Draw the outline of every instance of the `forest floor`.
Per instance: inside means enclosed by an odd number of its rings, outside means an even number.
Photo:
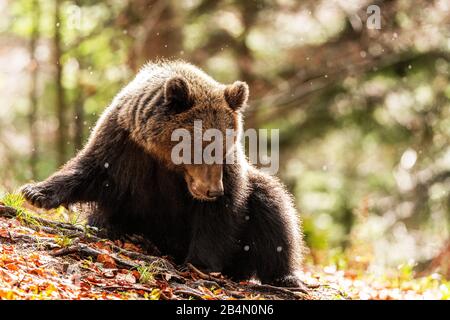
[[[23,201],[15,196],[0,202],[0,299],[149,299],[153,300],[202,299],[214,300],[241,299],[300,299],[304,300],[331,299],[450,299],[450,283],[443,280],[436,274],[416,279],[403,272],[393,277],[377,278],[351,270],[339,270],[334,266],[321,267],[308,265],[298,274],[307,286],[300,288],[282,288],[259,284],[257,281],[235,283],[216,273],[205,274],[190,264],[181,268],[173,264],[169,258],[155,256],[132,241],[114,241],[98,238],[95,230],[73,221],[52,220],[45,218],[45,213],[39,215],[30,207],[23,207]]]

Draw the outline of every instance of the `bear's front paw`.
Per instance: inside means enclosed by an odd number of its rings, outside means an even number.
[[[306,284],[296,276],[294,275],[290,275],[270,281],[272,285],[280,287],[285,287],[289,288],[294,291],[299,291],[307,294],[309,293],[309,289],[307,284]]]
[[[58,208],[61,204],[60,198],[58,196],[55,191],[41,183],[36,184],[29,184],[22,187],[20,191],[28,202],[30,202],[33,206],[46,209]]]

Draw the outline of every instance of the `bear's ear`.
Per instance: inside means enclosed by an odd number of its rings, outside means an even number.
[[[232,84],[226,87],[224,93],[225,99],[230,107],[232,109],[236,111],[241,108],[245,105],[248,99],[249,93],[249,89],[247,83],[241,81],[237,81]]]
[[[177,112],[181,112],[186,110],[190,108],[192,104],[191,98],[190,91],[188,84],[181,76],[175,76],[166,81],[164,88],[164,95],[166,103]]]

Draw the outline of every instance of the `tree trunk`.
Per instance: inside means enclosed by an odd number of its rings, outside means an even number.
[[[32,32],[30,42],[30,71],[31,73],[29,97],[30,101],[30,108],[28,120],[29,121],[30,137],[31,144],[30,161],[31,174],[33,179],[37,179],[37,165],[39,148],[38,143],[38,132],[36,124],[36,121],[38,109],[38,90],[37,86],[38,76],[38,62],[36,58],[36,47],[39,36],[40,8],[38,0],[33,0],[32,5]]]
[[[81,81],[81,77],[82,63],[80,58],[78,63],[80,64],[78,72],[78,93],[75,102],[74,110],[75,116],[74,141],[74,145],[75,153],[82,148],[83,143],[84,133],[83,135],[85,117],[84,110],[84,103],[85,97],[83,85]]]
[[[57,143],[57,148],[58,156],[57,160],[59,165],[64,163],[66,159],[67,128],[65,116],[66,102],[65,104],[64,90],[62,82],[62,70],[63,68],[61,60],[61,34],[60,30],[61,26],[61,21],[60,17],[61,13],[61,0],[55,0],[54,23],[55,21],[54,32],[54,61],[56,69],[55,79],[56,91],[56,109],[58,122]]]
[[[84,101],[82,92],[80,92],[75,103],[75,126],[74,141],[74,145],[75,153],[79,151],[82,147],[83,145],[84,133],[83,135],[84,113]]]
[[[158,0],[134,0],[129,2],[128,5],[122,13],[119,24],[120,27],[127,31],[134,41],[129,54],[128,61],[129,66],[135,70],[139,69],[143,63],[158,58],[179,58],[182,54],[183,44],[182,21],[179,5],[176,1]]]

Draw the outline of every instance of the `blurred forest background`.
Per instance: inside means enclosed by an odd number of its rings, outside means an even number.
[[[159,57],[182,58],[201,67],[219,81],[229,83],[239,79],[247,81],[251,89],[250,106],[246,114],[246,128],[280,128],[280,176],[293,193],[304,223],[310,263],[323,264],[333,262],[339,267],[356,266],[375,272],[400,265],[412,267],[431,261],[450,275],[450,78],[450,0],[420,1],[308,0],[266,0],[248,1],[226,0],[13,0],[0,0],[0,91],[2,95],[0,110],[0,192],[13,191],[26,181],[44,179],[81,148],[99,115],[122,86],[130,80],[145,61]],[[380,6],[381,29],[367,28],[367,7],[373,4]]]

